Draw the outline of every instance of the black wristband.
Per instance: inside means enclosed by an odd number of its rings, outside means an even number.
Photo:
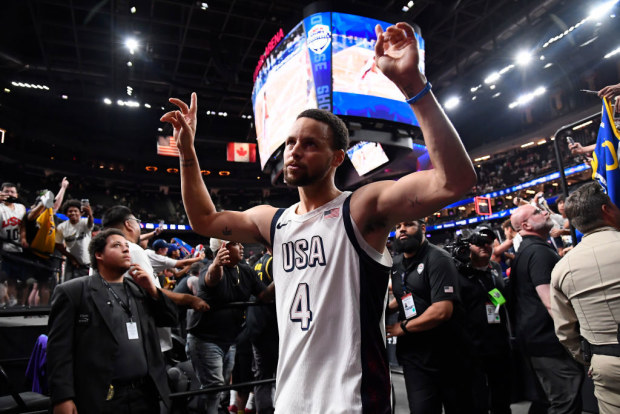
[[[406,328],[407,323],[408,321],[406,320],[404,320],[400,322],[400,326],[404,333],[406,334],[410,333]]]

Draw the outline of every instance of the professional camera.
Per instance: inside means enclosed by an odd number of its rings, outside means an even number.
[[[470,244],[478,246],[483,246],[487,244],[492,244],[496,237],[492,230],[485,228],[478,228],[466,238],[462,235],[457,236],[456,241],[445,246],[445,250],[449,252],[455,262],[458,271],[465,276],[470,276],[472,272],[470,253]]]

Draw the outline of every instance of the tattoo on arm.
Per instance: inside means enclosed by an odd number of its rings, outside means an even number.
[[[413,208],[415,205],[420,204],[417,196],[416,195],[415,200],[411,198],[407,198],[407,200],[409,203],[411,208]]]
[[[228,236],[232,234],[232,230],[230,229],[226,226],[222,231],[222,232],[224,236]]]
[[[188,160],[182,160],[181,162],[181,166],[184,167],[191,167],[195,165],[195,161],[194,159],[190,159]]]

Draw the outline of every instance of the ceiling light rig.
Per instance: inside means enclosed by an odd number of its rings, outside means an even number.
[[[25,83],[12,81],[11,83],[13,86],[26,88],[33,89],[38,89],[45,90],[49,91],[50,89],[48,86],[44,85]]]
[[[511,64],[497,71],[493,71],[484,79],[483,83],[489,86],[490,89],[495,89],[496,85],[503,75],[514,69],[516,65],[524,67],[532,63],[538,54],[538,52],[563,38],[582,25],[589,21],[600,21],[607,16],[610,18],[615,18],[615,14],[611,12],[612,10],[620,0],[610,0],[602,3],[591,11],[589,15],[574,25],[557,35],[548,39],[540,48],[533,50],[523,50],[517,53],[515,60],[515,64]],[[526,94],[522,96],[516,101],[508,106],[511,108],[524,104],[523,99],[530,100],[529,95],[538,96],[533,92],[530,94]],[[620,47],[605,55],[604,58],[609,58],[620,53]],[[483,84],[478,85],[470,88],[470,92],[474,94],[478,92]],[[543,62],[547,59],[541,53],[536,60]],[[543,69],[552,67],[554,63],[548,62],[544,64]],[[497,97],[497,93],[492,96]],[[471,100],[475,100],[475,95]],[[403,12],[406,7],[404,5]]]
[[[517,100],[509,104],[508,108],[512,109],[518,106],[522,106],[527,104],[536,98],[546,93],[546,88],[541,86],[533,91],[522,95],[517,98]]]

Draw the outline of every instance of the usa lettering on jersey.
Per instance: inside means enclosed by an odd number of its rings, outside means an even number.
[[[283,270],[290,272],[296,269],[300,270],[307,267],[324,266],[326,265],[325,253],[322,237],[314,235],[309,242],[307,239],[301,239],[294,241],[290,241],[282,244],[282,262]]]
[[[22,220],[16,217],[11,217],[6,220],[3,220],[2,223],[2,228],[4,228],[10,226],[18,226],[21,224]]]

